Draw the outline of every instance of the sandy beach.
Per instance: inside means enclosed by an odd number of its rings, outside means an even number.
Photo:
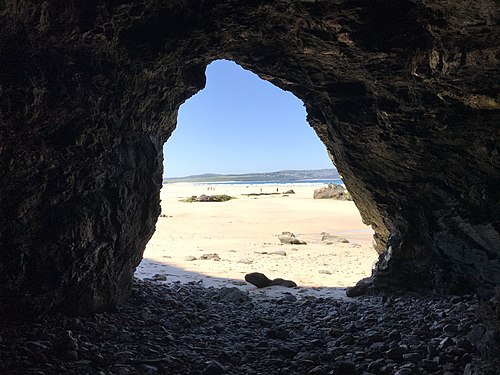
[[[253,295],[274,296],[283,294],[333,296],[344,298],[345,287],[353,285],[360,279],[370,275],[372,266],[377,256],[372,245],[373,229],[363,224],[354,202],[322,199],[313,199],[314,190],[325,185],[317,184],[267,184],[263,185],[174,183],[164,185],[161,192],[162,215],[158,220],[155,233],[147,246],[143,260],[136,271],[136,277],[143,279],[154,278],[166,283],[199,283],[209,287],[237,286]],[[260,289],[244,281],[244,275],[251,272],[262,272],[271,279],[278,278],[293,280],[298,288],[287,288],[276,286]],[[226,202],[181,202],[184,198],[203,195],[226,194],[236,198]],[[292,232],[307,245],[281,244],[278,236],[285,231]],[[321,240],[327,234],[346,238],[349,242],[343,243],[336,240]],[[252,193],[279,193],[271,195],[248,196]],[[291,189],[296,194],[282,194]]]

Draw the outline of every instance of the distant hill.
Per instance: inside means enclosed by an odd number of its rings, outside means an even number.
[[[236,174],[205,174],[171,178],[164,178],[163,183],[184,182],[224,182],[233,181],[240,182],[249,181],[247,182],[256,181],[263,182],[274,181],[278,182],[282,181],[299,180],[328,179],[340,179],[337,169],[331,169],[309,170],[287,170],[274,172],[262,173]]]

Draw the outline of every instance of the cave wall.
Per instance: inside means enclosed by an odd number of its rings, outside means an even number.
[[[498,11],[494,1],[390,1],[219,1],[159,0],[129,1],[45,2],[6,0],[0,4],[0,290],[0,304],[12,311],[88,313],[111,307],[127,296],[133,273],[152,234],[159,211],[159,191],[162,179],[162,146],[175,128],[178,107],[205,85],[204,67],[216,58],[230,59],[302,99],[308,111],[308,120],[326,146],[362,214],[363,220],[375,229],[376,250],[381,254],[373,279],[373,286],[462,291],[478,288],[487,292],[500,283],[499,162],[499,49]]]

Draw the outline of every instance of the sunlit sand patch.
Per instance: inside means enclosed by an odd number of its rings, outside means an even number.
[[[147,245],[143,261],[135,272],[138,278],[152,278],[156,275],[164,275],[159,282],[174,283],[200,283],[208,287],[236,286],[258,296],[269,296],[290,293],[298,296],[307,295],[342,297],[344,288],[355,284],[359,279],[369,276],[376,254],[372,247],[373,230],[362,223],[360,216],[353,202],[313,199],[313,191],[318,186],[297,184],[287,186],[279,185],[265,185],[269,191],[293,189],[296,193],[287,197],[273,195],[261,197],[257,200],[245,195],[250,188],[240,185],[216,185],[217,194],[226,194],[238,198],[225,202],[179,202],[179,197],[188,197],[206,192],[207,185],[179,183],[164,185],[161,194],[163,216],[158,219],[155,234]],[[283,278],[295,281],[299,288],[273,287],[258,289],[244,281],[244,275],[251,272],[261,272],[272,278]],[[285,231],[291,231],[308,245],[297,245],[281,244],[278,235]],[[347,238],[348,243],[333,243],[321,240],[325,233]],[[220,260],[201,257],[210,254],[216,254]]]

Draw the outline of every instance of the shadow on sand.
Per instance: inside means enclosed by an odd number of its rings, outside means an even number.
[[[199,285],[208,288],[228,288],[235,287],[248,293],[250,297],[260,300],[268,300],[293,295],[298,299],[311,297],[322,298],[332,298],[342,300],[350,300],[345,293],[346,287],[325,287],[321,286],[315,287],[298,285],[295,289],[276,285],[263,288],[258,288],[251,284],[247,283],[244,279],[245,274],[242,272],[241,279],[237,279],[220,277],[216,277],[175,267],[165,262],[144,258],[136,270],[135,275],[138,279],[160,283],[173,286],[183,284]]]

